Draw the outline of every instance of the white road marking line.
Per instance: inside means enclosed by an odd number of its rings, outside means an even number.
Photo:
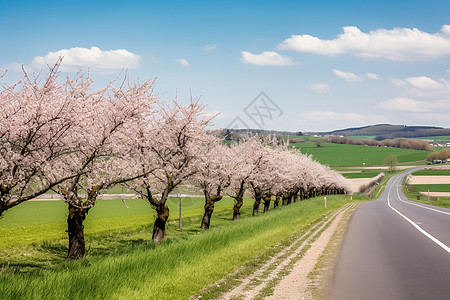
[[[390,202],[390,198],[389,196],[392,189],[392,185],[389,190],[389,192],[387,196],[388,200],[388,206],[398,214],[411,224],[420,232],[430,239],[446,251],[450,254],[450,247],[449,247],[430,234],[424,230],[419,226],[407,217],[401,213],[396,209],[391,206]]]

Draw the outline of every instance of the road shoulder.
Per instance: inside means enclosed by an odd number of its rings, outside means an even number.
[[[329,299],[331,288],[333,284],[333,278],[336,262],[341,249],[344,236],[351,217],[357,208],[356,206],[353,209],[345,211],[342,215],[335,229],[328,238],[328,242],[321,253],[312,271],[308,275],[299,297],[296,299]]]

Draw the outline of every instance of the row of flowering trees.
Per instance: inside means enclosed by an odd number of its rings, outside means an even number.
[[[233,219],[239,219],[245,193],[250,194],[254,200],[253,209],[253,216],[259,213],[261,202],[264,202],[264,212],[268,211],[272,199],[276,209],[281,201],[283,205],[319,195],[336,194],[345,194],[350,191],[349,182],[337,172],[315,161],[309,156],[302,154],[296,149],[289,149],[286,145],[280,144],[276,140],[269,137],[252,136],[230,145],[224,145],[221,140],[210,139],[210,143],[201,148],[202,153],[196,167],[196,171],[193,177],[196,185],[201,188],[205,196],[205,209],[201,227],[205,229],[209,228],[211,216],[213,212],[215,202],[220,201],[225,193],[236,200],[233,209]]]
[[[60,60],[44,78],[39,77],[30,78],[24,70],[24,78],[13,86],[3,85],[0,97],[0,214],[13,207],[50,191],[60,194],[68,206],[68,231],[69,240],[68,259],[78,259],[85,255],[84,221],[89,211],[96,204],[99,193],[119,184],[125,185],[150,203],[156,212],[152,238],[156,242],[160,242],[165,234],[165,227],[169,212],[166,202],[170,193],[184,181],[191,177],[205,195],[205,212],[201,228],[208,228],[215,203],[223,197],[224,191],[235,200],[234,219],[239,219],[245,190],[250,190],[255,199],[254,214],[258,213],[261,200],[265,201],[265,211],[273,195],[277,206],[280,198],[287,202],[298,197],[304,198],[320,193],[346,193],[345,181],[334,172],[293,150],[256,137],[229,146],[225,145],[212,134],[207,134],[206,127],[212,119],[204,113],[204,107],[192,99],[186,106],[174,101],[168,105],[152,94],[154,84],[153,80],[131,85],[125,80],[121,82],[112,82],[105,88],[93,91],[91,78],[79,73],[72,79],[58,81]]]

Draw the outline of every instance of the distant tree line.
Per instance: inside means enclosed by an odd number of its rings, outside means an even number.
[[[450,158],[450,149],[440,149],[442,150],[431,152],[433,153],[428,154],[427,159],[427,161],[444,160]]]
[[[432,129],[421,129],[406,131],[399,131],[381,135],[378,135],[374,138],[379,141],[380,141],[388,139],[392,139],[401,137],[406,138],[428,137],[429,136],[439,136],[450,135],[450,129],[438,128],[434,128]]]
[[[350,128],[342,130],[336,130],[331,132],[313,133],[309,134],[315,134],[323,136],[325,135],[350,136],[374,136],[374,139],[380,141],[387,139],[404,138],[411,138],[432,136],[449,135],[450,133],[450,129],[446,129],[441,127],[423,126],[389,125],[391,124],[379,124],[375,125],[367,126],[355,128]]]

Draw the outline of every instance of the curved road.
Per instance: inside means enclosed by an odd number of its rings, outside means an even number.
[[[450,299],[450,210],[414,202],[407,200],[401,190],[401,184],[404,177],[415,170],[411,170],[395,176],[390,179],[384,192],[378,200],[362,204],[355,212],[351,218],[346,232],[336,266],[329,296],[332,300],[371,299],[434,299]]]

